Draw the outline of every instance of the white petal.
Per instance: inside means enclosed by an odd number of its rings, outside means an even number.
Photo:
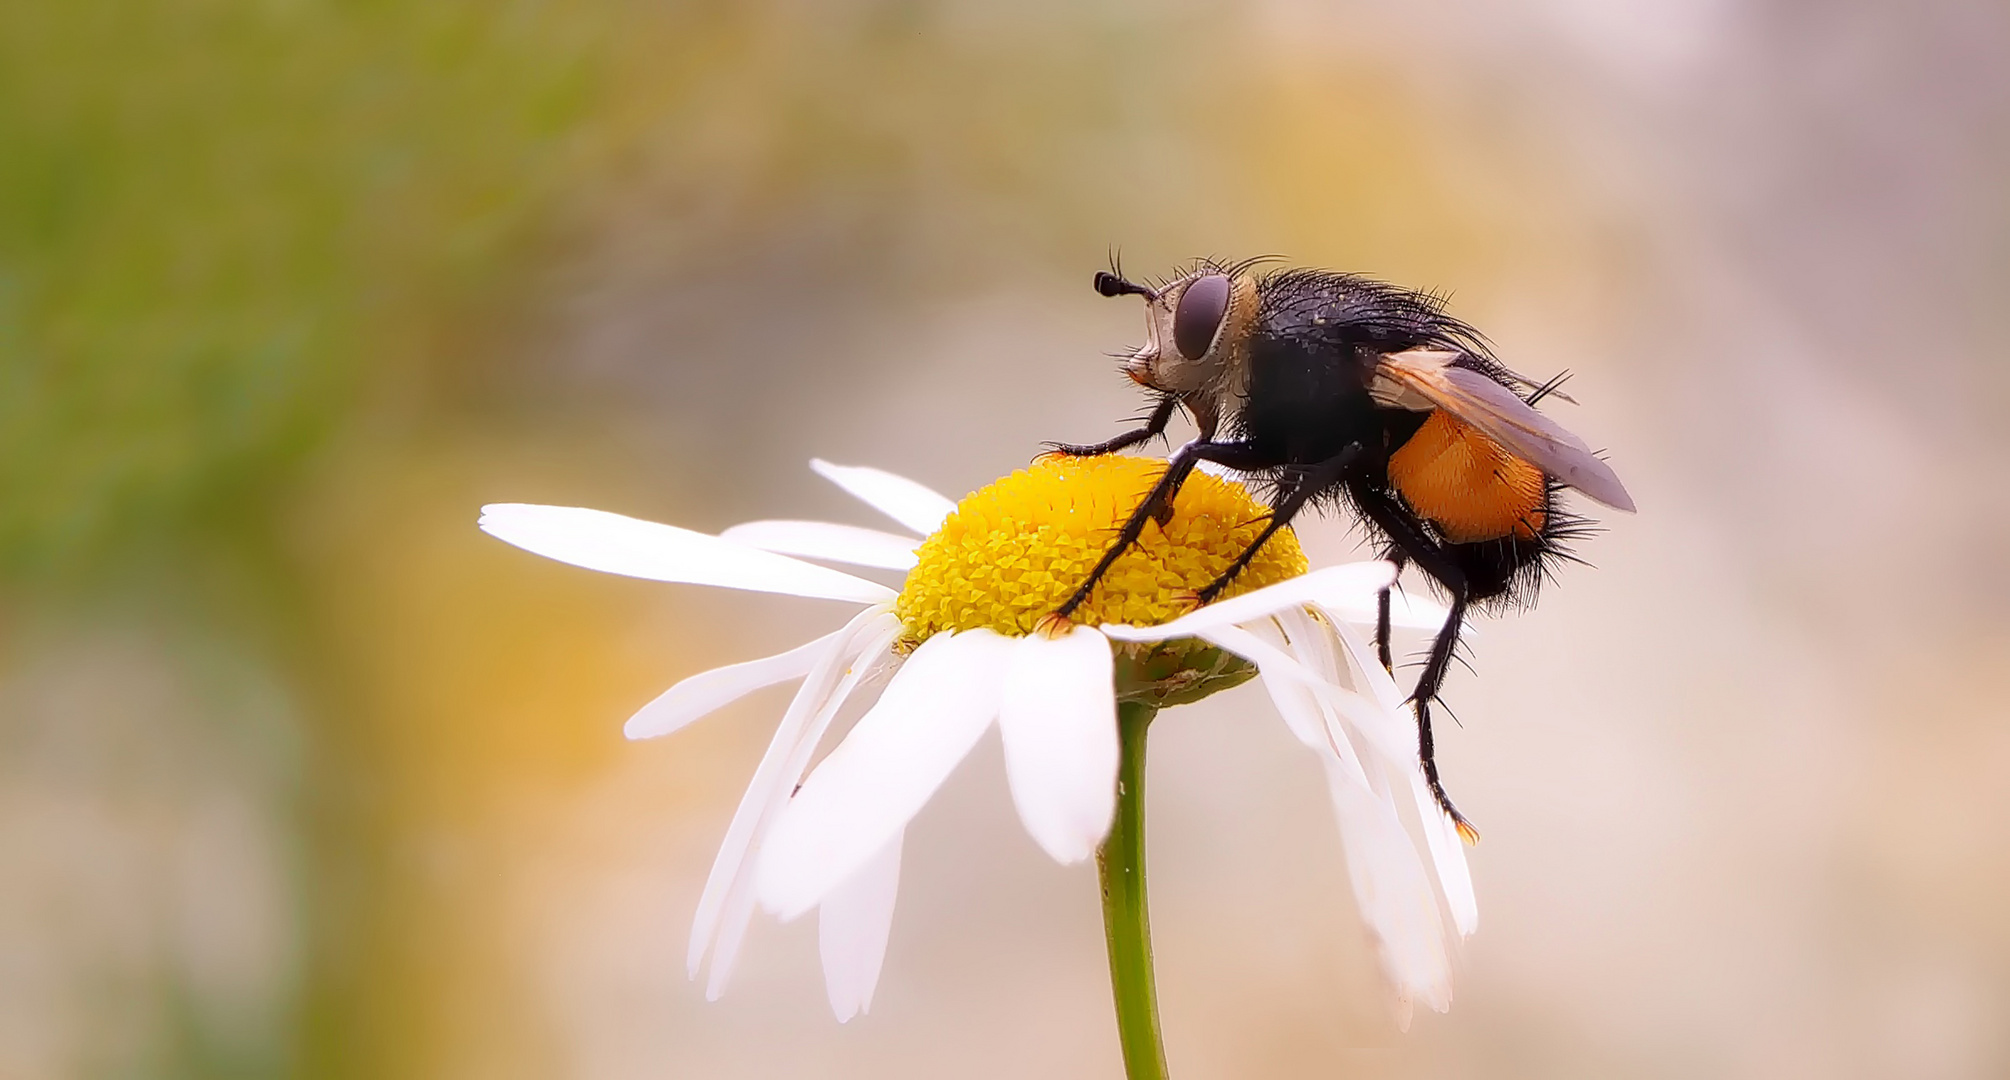
[[[868,1011],[881,970],[896,902],[904,834],[898,834],[851,877],[825,897],[819,907],[819,947],[829,1001],[839,1023]]]
[[[815,472],[922,536],[933,534],[956,505],[953,501],[912,480],[875,468],[837,465],[814,458],[809,465]]]
[[[1311,749],[1318,750],[1327,745],[1323,725],[1319,720],[1316,699],[1301,681],[1282,676],[1262,677],[1258,669],[1262,684],[1287,727],[1298,740]]]
[[[1419,1001],[1440,1013],[1451,1004],[1451,970],[1436,902],[1409,834],[1405,831],[1391,803],[1335,768],[1329,771],[1329,789],[1342,836],[1350,877],[1360,913],[1375,943],[1378,956],[1397,997],[1399,1023],[1407,1029],[1411,1004]]]
[[[751,874],[741,873],[730,880],[716,919],[716,931],[710,938],[714,945],[706,987],[707,1001],[719,1001],[736,968],[738,956],[754,912],[754,884]],[[701,958],[695,937],[690,961],[695,978],[697,960]]]
[[[1280,649],[1237,627],[1219,627],[1202,632],[1196,636],[1254,663],[1265,677],[1288,678],[1299,681],[1324,705],[1357,722],[1374,726],[1381,717],[1379,706],[1359,694],[1322,679]]]
[[[1405,696],[1387,669],[1383,667],[1364,634],[1334,613],[1328,612],[1330,618],[1327,624],[1358,673],[1365,688],[1388,712],[1400,713]]]
[[[1391,592],[1391,626],[1401,628],[1431,630],[1440,630],[1449,615],[1449,608],[1424,596],[1414,595],[1405,590],[1398,589]],[[1349,621],[1371,626],[1377,621],[1377,600],[1371,596],[1363,602],[1337,603],[1325,603],[1336,615]]]
[[[723,539],[777,553],[887,569],[910,570],[916,563],[915,550],[922,540],[878,530],[825,522],[782,520],[764,520],[733,526],[719,534]]]
[[[717,917],[715,946],[707,988],[707,1000],[719,1000],[736,964],[738,952],[753,914],[757,888],[756,873],[747,856],[748,847],[759,848],[763,831],[770,827],[807,768],[816,747],[834,717],[855,687],[889,652],[901,629],[897,620],[887,615],[867,627],[867,643],[863,649],[852,649],[855,642],[846,644],[844,655],[859,654],[790,751],[774,783],[768,786],[767,803],[759,809],[752,833],[733,863],[727,891]],[[699,932],[703,922],[695,921],[691,959],[694,969],[699,955]],[[762,782],[758,774],[749,791]],[[701,898],[700,919],[705,911]],[[722,845],[722,860],[727,849]],[[714,876],[720,872],[715,863]]]
[[[1341,646],[1376,707],[1367,711],[1348,714],[1348,719],[1356,725],[1392,771],[1406,772],[1420,768],[1420,750],[1414,713],[1403,705],[1404,696],[1387,670],[1382,667],[1365,638],[1357,629],[1343,621],[1332,619],[1326,624]]]
[[[667,735],[723,706],[761,688],[806,675],[846,631],[842,629],[784,653],[702,672],[680,681],[636,712],[627,722],[623,732],[631,741]]]
[[[1161,625],[1145,627],[1106,625],[1100,628],[1110,637],[1126,641],[1155,641],[1200,635],[1206,629],[1257,620],[1276,611],[1313,602],[1337,606],[1360,602],[1363,596],[1372,613],[1375,594],[1394,580],[1395,566],[1385,561],[1370,561],[1327,567],[1241,595],[1204,606],[1191,613]]]
[[[1391,625],[1419,629],[1437,630],[1443,627],[1450,614],[1450,608],[1426,596],[1397,588],[1391,595]],[[1468,624],[1463,629],[1471,633],[1474,629]]]
[[[1440,885],[1455,926],[1462,937],[1469,937],[1476,931],[1479,917],[1476,896],[1464,845],[1450,816],[1445,813],[1429,790],[1419,764],[1408,769],[1409,784]]]
[[[1088,627],[1077,627],[1052,640],[1039,632],[1016,640],[1002,695],[999,718],[1006,767],[1014,802],[1029,833],[1049,855],[1065,865],[1090,858],[1107,833],[1114,813],[1119,753],[1111,648],[1105,636]]]
[[[1385,756],[1385,771],[1404,778],[1413,795],[1436,873],[1454,922],[1462,937],[1476,932],[1478,919],[1477,901],[1464,845],[1456,831],[1456,826],[1431,795],[1423,775],[1418,751],[1414,713],[1402,709],[1400,691],[1359,632],[1344,622],[1336,621],[1327,624],[1385,714],[1396,718],[1394,723],[1379,719],[1371,739]]]
[[[1304,680],[1281,671],[1267,675],[1259,668],[1260,679],[1294,735],[1323,758],[1339,761],[1364,784],[1369,783],[1364,764],[1344,727],[1331,721],[1332,708],[1323,705]],[[1335,666],[1322,647],[1328,639],[1323,625],[1301,609],[1279,612],[1274,618],[1287,637],[1291,651],[1308,671],[1325,678]],[[1328,679],[1345,688],[1348,684],[1335,679]]]
[[[484,507],[479,527],[499,539],[540,555],[585,568],[655,580],[723,586],[748,590],[869,603],[890,602],[896,593],[881,585],[837,571],[689,530],[591,509],[520,504],[496,504]]]
[[[1339,685],[1247,631],[1237,627],[1222,627],[1201,632],[1198,636],[1255,663],[1265,674],[1303,681],[1321,703],[1330,708],[1361,732],[1377,755],[1389,762],[1414,762],[1417,758],[1416,726],[1403,720],[1399,705],[1392,708],[1385,697],[1370,698]],[[1352,632],[1351,626],[1329,622],[1330,628]],[[1340,640],[1360,642],[1359,634]],[[1381,671],[1379,664],[1372,664],[1374,671]]]
[[[737,808],[710,873],[695,916],[687,961],[689,973],[695,977],[707,949],[716,945],[709,994],[722,990],[753,908],[754,882],[747,855],[801,776],[814,747],[843,701],[900,632],[899,620],[888,612],[867,610],[849,623],[824,655],[819,657],[792,701]]]
[[[1276,612],[1270,620],[1285,633],[1290,654],[1313,674],[1339,687],[1353,690],[1355,682],[1347,665],[1337,654],[1335,637],[1323,622],[1302,606]]]
[[[904,828],[977,741],[998,713],[1000,688],[1013,640],[982,629],[930,637],[911,655],[873,707],[809,777],[776,820],[763,845],[759,874],[761,904],[786,920],[802,914],[852,874]]]
[[[1300,680],[1281,674],[1274,678],[1263,678],[1259,667],[1259,677],[1289,729],[1302,743],[1316,750],[1324,747],[1327,741],[1318,713],[1319,706],[1311,691]],[[1297,630],[1288,623],[1286,613],[1280,612],[1269,627],[1295,639]],[[1248,627],[1253,633],[1264,629],[1264,624],[1254,624]]]

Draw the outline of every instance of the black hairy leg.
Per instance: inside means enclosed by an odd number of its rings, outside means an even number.
[[[1247,567],[1267,541],[1278,531],[1289,523],[1310,499],[1331,488],[1365,451],[1361,443],[1350,443],[1339,453],[1303,472],[1275,501],[1267,526],[1244,551],[1212,582],[1198,593],[1198,599],[1203,604],[1211,602]]]
[[[1129,431],[1100,443],[1083,445],[1059,443],[1045,443],[1051,453],[1071,457],[1099,456],[1119,451],[1145,442],[1164,433],[1178,406],[1178,399],[1168,396],[1160,401],[1143,427]]]
[[[1393,582],[1391,587],[1379,590],[1375,642],[1379,661],[1385,670],[1393,674],[1393,666],[1391,648],[1391,592],[1394,586]],[[1383,557],[1395,565],[1398,575],[1409,561],[1400,548],[1392,548]]]
[[[1249,471],[1266,467],[1275,463],[1246,443],[1232,442],[1219,443],[1197,439],[1182,446],[1169,457],[1166,468],[1153,488],[1119,530],[1117,537],[1078,589],[1054,614],[1065,619],[1083,603],[1117,559],[1139,538],[1148,519],[1168,520],[1179,490],[1200,460],[1210,461],[1234,469]]]
[[[1432,644],[1426,663],[1412,692],[1419,731],[1419,759],[1433,797],[1470,842],[1477,837],[1477,832],[1455,807],[1443,788],[1435,760],[1430,705],[1436,700],[1455,653],[1470,592],[1466,576],[1449,553],[1414,517],[1383,493],[1363,489],[1351,492],[1361,510],[1388,535],[1392,544],[1446,590],[1451,599],[1449,615]],[[1385,666],[1389,661],[1386,640],[1386,600],[1378,616],[1378,643]]]

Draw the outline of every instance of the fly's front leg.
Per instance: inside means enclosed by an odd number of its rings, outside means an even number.
[[[1083,445],[1059,443],[1044,443],[1050,454],[1069,457],[1084,457],[1105,455],[1143,443],[1163,434],[1178,406],[1178,399],[1168,396],[1162,398],[1148,419],[1145,426],[1122,434],[1100,443]]]

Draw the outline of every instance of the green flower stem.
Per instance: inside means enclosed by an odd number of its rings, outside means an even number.
[[[1147,729],[1158,709],[1149,704],[1129,701],[1118,703],[1121,754],[1117,806],[1110,834],[1097,854],[1107,943],[1121,1046],[1128,1080],[1165,1080],[1167,1073],[1159,1023],[1145,888],[1144,778]]]

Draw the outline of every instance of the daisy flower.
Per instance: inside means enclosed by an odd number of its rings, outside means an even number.
[[[869,1008],[881,966],[897,892],[904,829],[958,764],[994,724],[1001,735],[1010,793],[1027,832],[1056,861],[1071,865],[1098,853],[1118,812],[1122,716],[1144,722],[1153,712],[1259,677],[1291,732],[1322,761],[1356,899],[1405,1025],[1414,1001],[1442,1011],[1451,1001],[1445,910],[1461,936],[1473,932],[1478,916],[1460,839],[1425,787],[1403,696],[1352,622],[1372,622],[1377,596],[1396,574],[1385,561],[1310,570],[1291,530],[1278,532],[1218,602],[1193,610],[1193,594],[1219,574],[1262,528],[1267,511],[1238,484],[1204,473],[1190,478],[1164,524],[1152,523],[1066,624],[1048,619],[1082,580],[1165,464],[1145,458],[1048,458],[954,502],[912,481],[875,469],[811,462],[814,470],[907,528],[904,534],[822,522],[761,520],[711,535],[588,509],[516,504],[485,506],[479,527],[514,546],[570,564],[629,576],[857,602],[863,609],[837,630],[784,653],[691,675],[642,708],[625,726],[630,739],[663,736],[763,686],[802,680],[732,820],[700,900],[687,958],[694,979],[710,956],[707,997],[722,993],[757,905],[786,920],[816,909],[828,999],[840,1022]],[[882,681],[880,696],[813,770],[810,762],[843,705]],[[900,591],[804,559],[907,571]],[[1444,611],[1394,596],[1395,624],[1436,628]],[[1422,855],[1398,812],[1407,800],[1422,827]]]

